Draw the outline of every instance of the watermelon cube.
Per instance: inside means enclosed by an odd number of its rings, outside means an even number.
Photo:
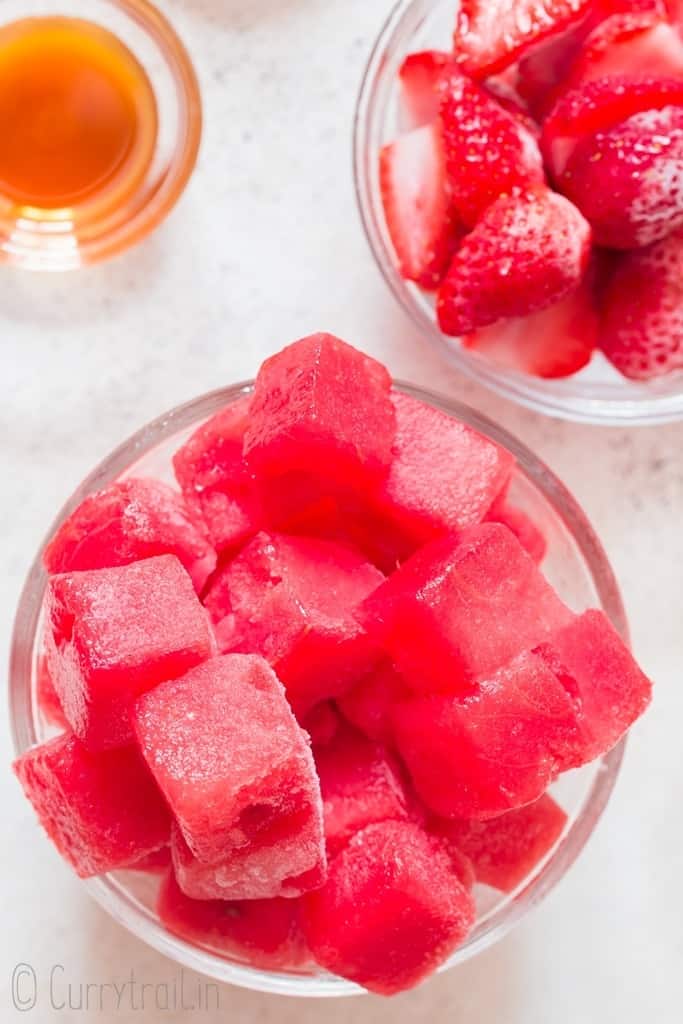
[[[165,484],[154,480],[133,478],[116,482],[98,493],[88,496],[64,522],[44,551],[43,560],[49,574],[116,567],[163,554],[175,554],[191,577],[196,590],[200,591],[216,564],[216,552],[207,538],[205,529],[192,519],[188,508],[180,495]]]
[[[257,898],[279,894],[283,882],[324,865],[321,795],[308,740],[291,713],[283,688],[266,661],[256,655],[227,655],[209,660],[178,679],[165,683],[141,697],[134,711],[135,731],[143,753],[175,817],[190,853],[201,867],[221,868],[218,883],[226,892],[226,898]],[[195,896],[179,874],[179,880],[188,895]]]
[[[324,540],[261,533],[218,575],[206,597],[205,603],[217,625],[216,632],[221,650],[259,653],[268,660],[285,686],[290,701],[300,717],[321,700],[338,695],[354,681],[368,671],[377,657],[377,649],[354,617],[354,610],[384,579],[383,575],[356,552]]]
[[[165,874],[172,866],[172,862],[170,845],[166,845],[136,861],[128,869],[147,874],[156,875]]]
[[[202,425],[176,453],[173,458],[175,474],[189,507],[194,510],[205,524],[212,543],[219,552],[235,549],[259,531],[262,521],[261,503],[253,473],[243,456],[243,441],[248,422],[251,397],[246,395],[228,406]]]
[[[338,699],[337,703],[346,720],[372,740],[391,745],[393,740],[392,719],[392,709],[396,703],[409,697],[411,693],[405,681],[396,670],[390,661],[383,661]]]
[[[65,716],[50,673],[46,657],[42,654],[37,661],[37,701],[39,710],[47,725],[55,727],[61,731],[69,729],[68,723]]]
[[[139,752],[133,747],[100,753],[89,752],[72,734],[65,734],[24,753],[14,764],[14,770],[47,833],[61,854],[82,878],[126,867],[168,843],[170,831],[170,814]]]
[[[487,517],[488,521],[501,523],[511,530],[535,563],[539,566],[543,561],[547,551],[547,541],[540,527],[523,511],[506,501],[495,504]]]
[[[384,746],[371,742],[348,726],[341,728],[330,743],[316,751],[316,766],[319,778],[323,803],[325,834],[328,857],[334,857],[348,842],[354,834],[372,823],[387,820],[407,820],[411,815],[411,800],[406,789],[400,766]]]
[[[632,725],[644,712],[651,701],[652,684],[638,666],[626,645],[602,611],[590,610],[556,633],[536,651],[545,661],[578,704],[580,720],[586,741],[575,758],[568,761],[565,767],[577,767],[612,749]]]
[[[391,527],[406,538],[411,553],[427,541],[480,523],[499,494],[508,484],[514,465],[514,456],[465,424],[437,409],[402,393],[392,395],[397,417],[397,427],[393,458],[388,476],[377,498],[378,510]]]
[[[292,969],[300,966],[307,960],[307,952],[300,925],[300,908],[297,900],[277,898],[265,900],[231,901],[213,900],[194,900],[186,896],[180,888],[172,872],[168,872],[159,891],[157,907],[160,919],[168,930],[182,939],[219,955],[239,960],[259,969]]]
[[[396,426],[395,412],[390,396],[391,381],[386,369],[378,362],[329,334],[317,334],[294,343],[264,362],[257,376],[243,450],[258,475],[270,484],[278,480],[285,501],[289,487],[299,478],[309,483],[309,499],[315,492],[364,491],[380,482],[389,467]]]
[[[110,749],[133,741],[130,711],[137,696],[159,683],[179,675],[211,655],[215,644],[210,622],[195,593],[190,579],[175,555],[165,555],[116,568],[70,573],[50,578],[47,589],[45,642],[49,668],[66,717],[75,733],[92,750]]]
[[[560,770],[582,750],[585,742],[574,702],[541,657],[525,652],[482,683],[469,696],[434,696],[417,698],[397,705],[394,711],[394,732],[398,748],[407,766],[419,796],[430,809],[441,816],[486,819],[538,800]]]
[[[464,941],[475,919],[474,899],[454,872],[446,848],[437,837],[428,835],[418,824],[405,821],[387,821],[371,825],[355,835],[331,863],[325,887],[302,898],[303,933],[313,956],[321,966],[378,994],[391,995],[412,987],[428,976]]]
[[[560,806],[547,793],[533,803],[486,821],[457,819],[440,821],[432,830],[471,862],[477,881],[505,892],[511,892],[521,884],[555,845],[565,829],[567,816]]]
[[[359,620],[383,648],[412,687],[422,692],[451,693],[465,690],[478,679],[484,679],[518,654],[546,640],[556,630],[569,623],[573,617],[510,530],[500,524],[485,523],[424,546],[365,601],[359,611]]]
[[[325,701],[316,705],[303,719],[301,723],[303,729],[308,733],[313,747],[326,745],[334,738],[340,725],[340,717],[331,701]]]

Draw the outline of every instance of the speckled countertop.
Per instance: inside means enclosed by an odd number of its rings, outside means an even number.
[[[222,384],[252,376],[263,356],[311,330],[330,329],[386,361],[395,375],[466,399],[519,435],[562,476],[585,508],[603,540],[622,585],[637,654],[657,683],[656,702],[633,736],[618,787],[600,827],[576,866],[547,902],[503,942],[468,964],[393,1002],[370,997],[336,1003],[278,999],[231,988],[221,990],[221,1012],[144,1011],[127,999],[119,1009],[61,1010],[66,982],[104,984],[134,975],[146,984],[171,983],[178,973],[174,965],[129,936],[97,909],[42,837],[9,771],[0,772],[2,804],[0,1019],[41,1022],[217,1022],[389,1024],[398,1018],[475,1024],[643,1024],[675,1024],[683,1006],[683,771],[680,752],[683,717],[683,424],[640,430],[592,429],[547,420],[513,406],[456,377],[420,341],[389,295],[372,263],[355,213],[350,166],[351,116],[363,63],[389,4],[384,0],[165,0],[197,63],[204,93],[206,130],[199,168],[177,210],[154,238],[111,264],[62,278],[0,270],[0,457],[2,469],[0,599],[2,659],[6,661],[12,614],[27,566],[56,509],[94,463],[136,427],[179,402]],[[19,960],[33,965],[39,981],[39,1005],[23,1015],[12,1007],[11,972]],[[45,979],[53,964],[64,965],[62,990],[51,1006]],[[0,735],[2,762],[11,759],[6,724]]]

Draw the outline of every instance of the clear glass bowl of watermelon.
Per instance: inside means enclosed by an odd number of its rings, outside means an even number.
[[[399,70],[407,55],[426,50],[448,50],[452,44],[457,4],[452,0],[399,0],[382,28],[367,65],[356,108],[354,135],[354,163],[357,200],[364,229],[373,255],[388,286],[424,338],[444,355],[456,369],[505,397],[547,415],[588,423],[633,425],[662,423],[683,418],[683,374],[679,372],[642,383],[622,377],[598,351],[588,365],[576,375],[561,379],[544,379],[495,365],[485,357],[462,346],[459,340],[441,333],[436,321],[433,295],[401,277],[384,215],[379,178],[379,156],[383,146],[393,141],[405,129],[400,94]]]
[[[558,479],[531,451],[501,428],[468,407],[405,385],[397,385],[400,389],[453,415],[512,451],[520,468],[512,483],[511,498],[540,525],[549,543],[543,569],[566,602],[577,611],[600,606],[624,636],[628,628],[617,584],[602,547],[581,509]],[[569,817],[565,829],[553,848],[512,893],[504,894],[480,885],[476,889],[478,921],[468,940],[441,969],[445,970],[472,957],[499,939],[558,883],[583,848],[606,806],[620,767],[624,746],[623,742],[602,759],[564,776],[550,789]],[[313,967],[296,971],[262,971],[181,940],[166,931],[154,910],[159,880],[155,875],[127,871],[99,877],[84,883],[95,900],[125,928],[180,964],[224,982],[267,992],[300,996],[344,996],[363,991],[352,983],[326,974]],[[114,451],[84,481],[53,523],[49,537],[83,497],[122,477],[135,474],[172,482],[171,456],[200,423],[251,389],[250,383],[214,392],[177,408],[149,424]],[[38,669],[42,607],[46,578],[38,552],[21,596],[14,629],[10,673],[10,706],[13,735],[17,756],[55,732],[41,715],[38,697]]]

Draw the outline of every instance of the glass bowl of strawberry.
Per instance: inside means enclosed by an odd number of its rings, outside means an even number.
[[[179,963],[225,983],[296,996],[393,995],[477,954],[507,932],[563,878],[593,831],[616,783],[627,731],[650,703],[651,685],[628,650],[626,621],[616,581],[601,545],[579,507],[550,470],[521,443],[468,407],[391,380],[383,365],[335,337],[321,333],[294,343],[264,362],[255,382],[229,387],[190,401],[140,430],[93,471],[59,514],[29,574],[17,613],[10,664],[10,703],[18,779],[48,837],[95,898],[121,925]]]
[[[683,417],[683,14],[674,0],[466,0],[400,0],[381,31],[364,76],[356,111],[354,153],[357,199],[368,242],[387,284],[426,340],[435,345],[457,369],[508,398],[549,415],[586,422],[629,425],[665,422]]]

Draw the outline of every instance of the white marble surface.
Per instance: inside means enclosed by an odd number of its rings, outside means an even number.
[[[488,1024],[578,1024],[616,1020],[624,1024],[675,1024],[683,1007],[683,771],[681,764],[683,625],[681,614],[683,551],[683,425],[633,431],[570,426],[524,412],[455,377],[414,334],[378,277],[362,236],[353,201],[349,153],[352,107],[364,60],[389,0],[174,0],[165,4],[194,54],[204,89],[206,131],[199,169],[175,214],[150,241],[111,264],[67,277],[50,278],[0,271],[1,445],[0,653],[5,662],[12,616],[25,570],[55,511],[95,461],[139,425],[189,396],[253,374],[262,356],[314,329],[331,329],[387,361],[394,374],[468,399],[524,438],[566,480],[598,528],[622,583],[638,656],[657,681],[656,701],[647,719],[635,730],[615,796],[596,835],[561,887],[516,932],[477,960],[393,1002],[370,997],[334,1003],[292,1001],[224,988],[219,1013],[142,1011],[126,999],[120,1009],[73,1011],[50,1006],[44,983],[51,965],[64,964],[64,984],[122,982],[131,972],[146,983],[169,982],[178,975],[174,965],[128,936],[90,901],[41,835],[8,769],[0,773],[4,814],[0,892],[0,1020],[51,1022],[223,1021],[386,1024],[398,1018]],[[33,964],[39,979],[39,1006],[30,1014],[12,1008],[10,974],[19,960]],[[0,756],[8,764],[11,744],[3,722]]]

